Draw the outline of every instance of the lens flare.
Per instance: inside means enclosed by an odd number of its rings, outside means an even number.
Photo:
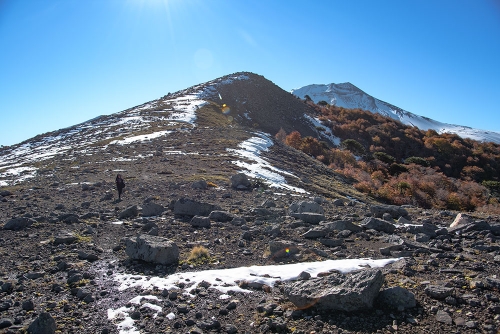
[[[230,108],[225,104],[223,104],[222,107],[222,113],[226,115],[228,115],[230,112]]]

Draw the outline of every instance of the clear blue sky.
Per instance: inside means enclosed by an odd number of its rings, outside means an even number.
[[[444,122],[500,132],[500,0],[272,0],[0,0],[0,145],[12,145],[42,133],[73,125],[101,115],[115,113],[188,87],[239,71],[250,71],[264,76],[287,91],[310,84],[350,82],[375,97],[417,114]]]

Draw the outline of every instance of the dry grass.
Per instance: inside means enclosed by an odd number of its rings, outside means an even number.
[[[188,263],[193,264],[201,264],[206,263],[210,261],[210,255],[208,249],[202,246],[195,246],[191,251],[187,260]]]

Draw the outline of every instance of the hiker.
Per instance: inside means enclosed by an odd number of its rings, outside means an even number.
[[[116,185],[118,192],[119,196],[119,200],[121,200],[121,196],[123,189],[124,187],[125,189],[125,184],[123,179],[121,175],[122,174],[118,174],[116,178]]]

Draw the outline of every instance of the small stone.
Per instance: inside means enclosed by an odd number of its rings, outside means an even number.
[[[450,315],[446,312],[442,310],[439,310],[436,315],[436,321],[450,325],[451,325],[453,321]]]

